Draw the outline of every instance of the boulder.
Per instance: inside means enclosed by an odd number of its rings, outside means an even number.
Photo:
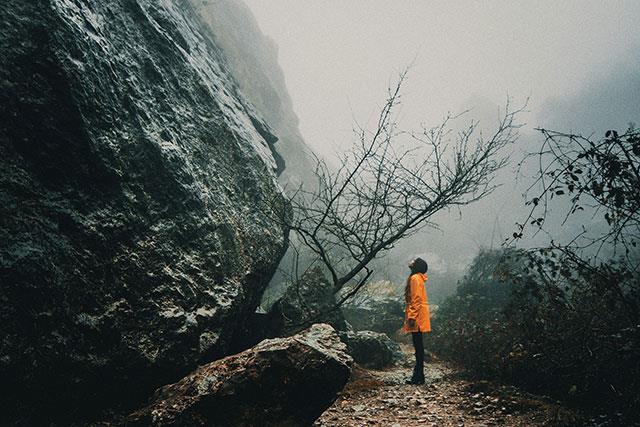
[[[49,0],[0,1],[0,275],[0,408],[0,424],[19,421],[25,425],[68,424],[72,420],[98,416],[104,409],[130,411],[160,385],[177,380],[202,363],[230,353],[239,326],[253,312],[287,245],[287,230],[269,213],[273,206],[285,206],[276,178],[272,145],[277,139],[238,88],[221,50],[188,1],[122,0],[99,1]]]
[[[279,180],[285,188],[297,189],[301,185],[306,185],[311,181],[309,171],[313,171],[316,164],[314,156],[303,140],[298,126],[299,120],[293,109],[293,105],[286,86],[284,73],[278,62],[278,47],[272,39],[261,32],[260,27],[248,6],[243,1],[233,0],[217,0],[213,1],[191,0],[202,19],[207,24],[224,52],[233,75],[243,93],[260,113],[278,137],[276,160],[279,166]]]
[[[286,336],[297,332],[314,323],[327,323],[331,325],[337,330],[347,330],[345,319],[340,309],[336,306],[337,301],[332,287],[320,268],[311,268],[295,283],[289,285],[284,293],[271,307],[268,313],[266,332],[268,336]]]
[[[348,380],[352,361],[345,351],[346,347],[331,326],[324,324],[317,324],[299,334],[291,337],[264,340],[254,347],[241,353],[204,365],[178,382],[163,387],[157,391],[151,404],[129,416],[125,423],[129,426],[292,426],[311,425],[333,402]]]
[[[399,345],[390,339],[386,334],[370,331],[361,331],[353,332],[339,332],[340,339],[347,345],[347,351],[354,361],[360,365],[368,368],[379,369],[392,365],[403,360],[404,357]]]
[[[399,298],[381,298],[377,299],[371,298],[362,304],[356,305],[346,305],[342,307],[342,313],[354,330],[359,331],[369,330],[384,333],[389,337],[396,338],[397,332],[402,327],[404,320],[404,301]]]

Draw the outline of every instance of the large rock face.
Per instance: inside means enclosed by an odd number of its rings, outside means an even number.
[[[216,361],[202,367],[178,382],[159,389],[149,406],[132,414],[126,421],[127,426],[299,426],[310,425],[329,407],[348,380],[350,373],[351,359],[345,352],[346,347],[331,326],[324,324],[317,324],[294,337],[266,340],[245,352]]]
[[[86,415],[98,416],[106,406],[134,406],[156,386],[176,380],[197,365],[228,352],[236,328],[254,309],[285,248],[287,233],[267,213],[272,203],[283,203],[273,172],[276,166],[269,144],[276,139],[236,87],[218,46],[188,1],[123,0],[99,1],[49,0],[0,2],[0,299],[0,403],[3,421],[39,424],[52,419],[61,422]]]
[[[279,181],[285,189],[292,193],[302,186],[312,190],[318,183],[313,172],[316,166],[316,159],[303,140],[298,125],[299,120],[293,109],[293,105],[286,88],[284,74],[278,63],[277,45],[260,31],[259,26],[248,7],[240,0],[218,0],[212,1],[190,0],[204,21],[210,26],[217,43],[221,46],[229,60],[229,65],[242,91],[266,120],[279,138],[276,158],[278,163]],[[290,251],[283,259],[263,297],[261,305],[264,309],[269,309],[274,300],[280,298],[285,291],[293,259],[297,256]]]
[[[274,41],[262,34],[256,20],[247,6],[240,0],[217,0],[213,1],[191,0],[204,21],[209,25],[217,43],[222,47],[234,76],[241,90],[274,130],[279,139],[277,146],[277,157],[280,175],[279,179],[282,184],[294,190],[300,185],[316,182],[308,175],[314,168],[316,163],[310,150],[303,140],[298,127],[298,118],[293,110],[293,105],[286,88],[284,74],[278,63],[277,46]]]

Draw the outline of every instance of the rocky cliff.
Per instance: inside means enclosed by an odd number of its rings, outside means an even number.
[[[316,164],[314,156],[303,140],[298,127],[298,118],[293,110],[292,102],[287,92],[284,74],[278,63],[278,54],[277,45],[267,36],[262,33],[256,20],[247,6],[240,0],[191,0],[204,25],[208,26],[214,36],[216,41],[222,48],[235,78],[242,91],[262,115],[279,139],[276,147],[279,181],[291,195],[301,186],[309,187],[316,185],[316,180],[312,179]],[[288,252],[283,259],[263,297],[261,307],[266,310],[285,292],[294,254]]]
[[[205,25],[207,25],[224,52],[235,79],[245,95],[265,119],[279,139],[276,149],[280,182],[285,186],[294,189],[303,184],[307,184],[309,172],[314,170],[315,162],[311,151],[305,144],[298,128],[298,118],[293,110],[293,105],[286,88],[284,73],[278,63],[278,49],[274,41],[262,33],[257,22],[249,8],[240,0],[191,0]]]
[[[20,0],[0,3],[0,177],[0,404],[4,409],[0,421],[31,425],[52,421],[63,423],[136,407],[155,387],[176,380],[198,365],[229,352],[237,325],[253,312],[287,245],[287,232],[268,215],[269,207],[284,200],[275,181],[274,135],[237,86],[222,50],[189,1],[124,0],[98,1],[58,0]]]

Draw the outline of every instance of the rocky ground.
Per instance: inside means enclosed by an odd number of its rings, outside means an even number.
[[[554,426],[584,425],[584,421],[574,412],[546,398],[529,394],[512,387],[485,381],[474,381],[464,378],[460,370],[441,362],[433,360],[426,364],[427,383],[422,386],[405,385],[404,381],[410,375],[412,359],[410,346],[402,345],[406,358],[403,363],[385,370],[370,370],[356,367],[351,379],[336,401],[315,423],[315,427],[342,426],[386,426],[390,427],[415,426]]]

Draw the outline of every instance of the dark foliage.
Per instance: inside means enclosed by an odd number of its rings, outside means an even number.
[[[504,280],[507,276],[502,273],[517,265],[511,259],[517,259],[523,255],[510,250],[512,258],[509,258],[506,251],[488,250],[480,253],[476,258],[458,287],[456,294],[444,301],[433,320],[433,332],[430,342],[434,350],[442,356],[462,363],[469,368],[488,375],[497,376],[503,371],[505,358],[513,348],[512,337],[513,331],[507,331],[514,326],[505,317],[504,309],[513,300],[513,284]]]
[[[433,349],[443,356],[461,363],[480,375],[494,377],[578,404],[634,419],[638,417],[640,378],[640,327],[637,321],[637,311],[631,309],[640,302],[638,291],[638,277],[616,264],[606,264],[595,269],[579,264],[557,251],[544,250],[532,252],[504,250],[483,252],[477,257],[455,296],[448,299],[434,320]],[[609,286],[613,281],[619,286]]]
[[[603,139],[595,141],[585,137],[542,130],[545,140],[536,158],[540,165],[540,177],[532,187],[539,194],[526,203],[532,207],[528,220],[520,225],[513,237],[521,238],[527,225],[543,228],[551,199],[569,201],[565,219],[587,208],[607,221],[605,227],[594,232],[585,225],[567,245],[554,242],[547,248],[526,251],[511,249],[483,252],[477,257],[454,297],[447,300],[434,322],[434,345],[436,351],[467,366],[478,374],[496,377],[588,407],[609,413],[611,424],[638,422],[640,415],[640,278],[636,248],[639,228],[640,142],[637,131],[631,127],[623,135],[609,130]]]
[[[569,203],[564,222],[586,209],[593,214],[593,218],[603,218],[606,222],[605,228],[593,232],[587,224],[582,224],[582,230],[569,245],[574,249],[595,248],[598,254],[602,249],[613,249],[614,253],[621,250],[628,257],[627,262],[637,259],[637,242],[640,235],[640,131],[632,126],[621,134],[614,130],[606,131],[604,138],[597,140],[578,135],[540,129],[545,139],[539,151],[531,154],[539,165],[539,175],[530,188],[537,194],[525,203],[531,208],[528,218],[518,228],[513,237],[517,239],[523,237],[523,229],[528,226],[543,228],[551,201],[555,198]]]

